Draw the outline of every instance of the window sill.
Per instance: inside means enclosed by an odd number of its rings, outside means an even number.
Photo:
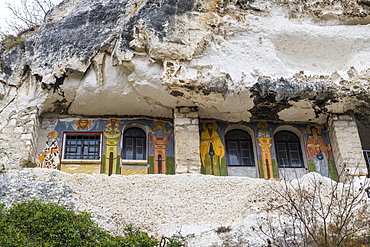
[[[100,164],[101,162],[101,160],[62,160],[61,163],[64,164],[78,164],[76,163],[83,164]]]
[[[143,165],[147,165],[148,163],[148,161],[146,160],[130,160],[124,159],[123,161],[122,159],[122,164],[128,164]]]

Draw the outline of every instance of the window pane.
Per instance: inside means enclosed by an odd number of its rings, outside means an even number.
[[[143,144],[143,139],[141,138],[136,138],[136,145],[138,146],[142,146]]]
[[[143,152],[142,148],[137,148],[136,151],[136,159],[139,160],[143,160],[144,159],[143,156]]]
[[[228,141],[228,146],[230,150],[237,150],[237,142],[235,141]]]
[[[285,143],[277,143],[276,146],[278,151],[286,151]]]
[[[294,150],[298,150],[298,144],[296,143],[289,143],[289,148],[291,151]]]
[[[276,147],[278,166],[281,167],[303,167],[301,150],[299,138],[293,133],[288,131],[281,131],[274,136],[275,145]]]
[[[229,150],[229,165],[239,165],[238,157],[238,153],[237,150]]]
[[[249,158],[243,158],[242,161],[242,165],[250,166],[253,165],[252,162],[253,161]]]
[[[77,134],[68,134],[65,136],[66,142],[65,140],[64,155],[64,159],[73,159],[94,160],[99,159],[100,155],[100,135],[98,134],[93,135],[91,134],[75,135]],[[94,142],[89,140],[94,139]]]
[[[123,158],[125,159],[140,160],[145,160],[146,158],[146,148],[145,144],[146,140],[145,137],[146,135],[144,131],[138,128],[130,128],[124,132],[124,137],[123,142],[124,140],[123,151]]]
[[[254,166],[254,160],[252,147],[251,143],[251,139],[250,135],[246,132],[242,130],[234,130],[227,132],[226,137],[227,157],[229,166]]]
[[[278,158],[281,159],[287,160],[288,158],[288,156],[286,152],[280,152],[282,151],[278,152]]]
[[[126,154],[125,158],[128,159],[133,159],[133,147],[126,147]]]

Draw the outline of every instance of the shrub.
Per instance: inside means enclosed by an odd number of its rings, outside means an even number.
[[[80,214],[75,213],[73,210],[65,206],[52,203],[44,203],[38,200],[32,200],[19,203],[14,205],[10,208],[6,209],[3,204],[0,204],[0,246],[5,247],[30,246],[28,247],[45,246],[91,246],[108,247],[112,246],[133,247],[153,247],[158,245],[158,242],[152,237],[138,229],[128,226],[124,237],[119,237],[111,236],[108,232],[103,230],[95,223],[91,219],[90,214],[85,212]]]
[[[32,160],[24,159],[26,160],[22,160],[20,166],[24,168],[33,168],[37,167],[37,164],[31,161]]]
[[[20,44],[24,45],[26,41],[25,39],[21,37],[17,37],[12,35],[6,35],[2,41],[1,40],[1,45],[3,50],[7,50],[12,48]]]
[[[267,239],[268,246],[288,247],[293,246],[345,247],[356,246],[370,246],[370,215],[365,192],[365,188],[370,184],[367,180],[359,188],[351,181],[347,184],[338,183],[334,181],[324,182],[328,180],[317,174],[313,173],[308,175],[303,179],[292,182],[286,181],[282,182],[282,186],[273,189],[286,201],[286,205],[279,205],[277,217],[273,217],[261,218],[262,222],[259,227],[259,229]]]
[[[142,231],[138,228],[133,227],[132,225],[129,225],[125,228],[124,233],[124,237],[122,238],[118,237],[117,240],[117,246],[128,247],[154,247],[158,246],[158,244],[157,240],[153,237]]]

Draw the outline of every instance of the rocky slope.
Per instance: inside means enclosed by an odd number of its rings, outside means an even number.
[[[125,225],[132,223],[143,228],[150,233],[159,238],[163,235],[170,236],[179,232],[188,239],[189,246],[226,246],[233,243],[243,243],[247,246],[261,246],[265,241],[265,237],[256,229],[264,222],[260,217],[278,218],[281,213],[281,208],[287,203],[280,194],[286,186],[286,182],[273,181],[243,177],[223,177],[199,175],[150,175],[144,176],[136,175],[132,176],[106,175],[69,174],[53,170],[35,169],[12,170],[0,175],[0,202],[8,206],[14,203],[29,199],[41,199],[60,203],[68,205],[79,211],[87,211],[93,214],[94,220],[107,230],[115,234],[122,234]],[[330,179],[322,177],[315,173],[309,173],[299,180],[291,181],[292,186],[301,186],[311,193],[315,191],[312,181],[319,183],[324,196],[320,199],[326,201],[332,192],[334,184]],[[369,183],[364,181],[357,181],[356,187],[361,183]],[[222,232],[220,227],[229,228]],[[370,201],[365,199],[364,205]]]

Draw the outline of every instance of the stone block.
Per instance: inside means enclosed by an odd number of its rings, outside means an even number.
[[[15,127],[14,129],[14,133],[24,133],[24,131],[23,127]]]
[[[188,107],[180,107],[177,109],[179,113],[190,113],[190,108]]]
[[[199,122],[198,118],[192,118],[191,120],[191,124],[197,125],[198,127],[199,123]]]
[[[8,127],[6,127],[2,129],[2,132],[5,134],[13,134],[14,132],[14,128]]]
[[[31,140],[32,138],[32,134],[22,134],[21,137],[22,140]]]
[[[176,174],[184,174],[188,173],[188,168],[185,166],[180,166],[182,165],[176,167]]]
[[[201,171],[201,165],[199,164],[193,164],[188,167],[189,172],[194,173],[199,173],[200,175]]]
[[[15,119],[11,119],[8,123],[9,128],[11,126],[15,126],[16,124],[16,120]]]
[[[187,129],[187,131],[191,132],[195,132],[199,133],[199,126],[197,125],[190,125],[186,127]]]
[[[186,114],[184,113],[175,112],[174,115],[175,120],[177,118],[186,118]]]
[[[177,125],[184,125],[191,124],[191,120],[188,118],[175,118],[174,123],[175,127]]]
[[[188,140],[189,136],[190,135],[186,132],[178,132],[177,134],[176,132],[175,139],[179,139]]]
[[[187,117],[192,118],[198,118],[199,115],[198,112],[189,112],[187,115]]]

